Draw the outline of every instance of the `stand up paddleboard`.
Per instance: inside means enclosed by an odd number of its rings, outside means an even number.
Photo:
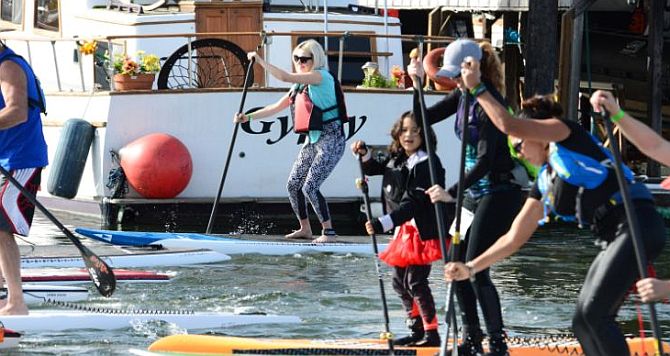
[[[371,243],[350,243],[346,242],[326,243],[249,240],[244,239],[193,233],[169,233],[100,230],[83,228],[78,228],[74,230],[79,234],[101,242],[122,246],[161,246],[169,248],[193,248],[206,249],[230,255],[240,254],[289,255],[301,253],[373,254]],[[378,244],[380,253],[386,248],[387,244]]]
[[[300,318],[296,316],[289,316],[258,314],[240,314],[220,312],[159,311],[123,311],[101,310],[101,312],[72,310],[31,310],[29,315],[11,316],[0,316],[0,321],[8,328],[22,332],[45,331],[60,331],[81,329],[110,330],[128,328],[139,323],[155,321],[161,321],[171,323],[188,330],[205,329],[213,329],[252,324],[300,323]]]
[[[35,305],[40,304],[48,300],[62,302],[76,302],[85,300],[88,298],[89,292],[86,288],[70,286],[43,285],[27,284],[25,283],[22,285],[23,289],[23,293],[26,304],[31,305]],[[0,288],[0,299],[6,298],[7,288]]]
[[[85,269],[71,269],[46,268],[42,269],[26,269],[21,271],[22,281],[26,283],[31,283],[36,284],[47,283],[51,285],[65,285],[90,283],[90,276]],[[114,269],[114,274],[117,282],[130,283],[162,283],[169,282],[170,278],[168,274],[159,273],[148,271],[142,271],[122,269]]]
[[[156,340],[148,349],[151,352],[203,355],[242,354],[265,355],[388,355],[388,345],[385,340],[373,339],[310,340],[306,339],[265,339],[202,335],[173,335]],[[581,348],[574,337],[545,337],[543,338],[509,338],[508,343],[510,356],[537,356],[582,355]],[[627,340],[632,354],[642,355],[642,349],[649,355],[653,354],[655,339],[651,338],[633,338]],[[439,353],[439,347],[394,347],[395,355],[433,356]]]
[[[123,255],[112,255],[98,256],[103,260],[112,268],[140,268],[164,266],[177,266],[195,264],[204,264],[215,263],[230,260],[230,256],[213,251],[199,250],[193,251],[167,251],[144,253],[130,253]],[[85,268],[83,259],[79,256],[74,256],[70,257],[21,257],[21,269],[32,268],[43,268],[47,267],[70,268]]]

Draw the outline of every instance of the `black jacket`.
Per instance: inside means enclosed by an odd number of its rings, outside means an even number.
[[[510,172],[514,167],[514,163],[510,155],[507,140],[507,136],[495,127],[481,106],[477,105],[476,112],[479,119],[479,141],[477,145],[477,160],[474,166],[466,172],[464,179],[464,189],[468,188],[488,174],[493,184],[512,178]],[[427,119],[429,126],[438,123],[450,117],[458,111],[459,101],[462,95],[461,90],[453,90],[442,99],[426,109]],[[421,113],[419,103],[418,94],[415,90],[414,99],[414,113]],[[497,91],[489,89],[502,105],[507,106],[507,104]],[[447,189],[451,195],[455,198],[458,182]],[[470,97],[471,106],[476,103],[476,99]],[[490,83],[486,83],[488,88],[494,88]]]
[[[426,156],[422,161],[418,162],[411,170],[406,167],[406,159],[399,162],[393,158],[381,163],[371,159],[364,163],[364,172],[368,175],[376,175],[383,174],[383,197],[387,208],[391,208],[389,214],[395,227],[400,225],[414,218],[422,240],[438,239],[437,221],[434,207],[425,191],[432,186],[430,179],[429,162]],[[436,167],[438,179],[437,184],[444,186],[445,172],[439,159],[435,156]],[[454,214],[454,204],[447,204],[445,224],[450,224]],[[377,234],[383,232],[382,223],[377,219],[373,219],[373,225]]]

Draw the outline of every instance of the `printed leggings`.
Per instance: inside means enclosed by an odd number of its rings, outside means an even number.
[[[345,146],[345,139],[339,122],[325,123],[319,140],[315,143],[307,143],[303,145],[293,166],[287,184],[287,188],[291,205],[297,217],[301,220],[308,219],[307,200],[310,202],[321,223],[330,220],[328,207],[325,199],[319,190],[321,185],[331,173],[343,155]]]
[[[393,274],[392,285],[394,290],[400,297],[404,308],[409,318],[414,318],[421,316],[425,330],[432,330],[437,329],[436,309],[434,299],[429,284],[428,278],[431,271],[431,264],[426,265],[410,265],[406,267],[394,267]]]
[[[619,216],[615,238],[596,256],[588,271],[578,298],[576,309],[572,323],[574,333],[578,339],[586,355],[593,356],[603,355],[612,356],[626,356],[630,354],[624,337],[615,319],[619,309],[631,287],[639,277],[634,247],[629,231],[623,207],[617,207],[614,212]],[[641,237],[648,261],[652,261],[659,256],[664,245],[666,232],[662,218],[656,210],[653,202],[646,200],[635,200],[633,203],[639,224]]]
[[[462,262],[470,261],[485,251],[497,241],[502,235],[508,231],[522,204],[522,192],[518,189],[512,189],[493,192],[480,198],[476,202],[469,198],[465,199],[464,206],[474,213],[474,217],[461,248],[460,256]],[[455,282],[457,299],[460,308],[464,331],[468,333],[480,333],[480,325],[477,310],[477,301],[482,311],[489,336],[497,336],[503,334],[503,323],[499,296],[490,276],[488,268],[476,274],[474,282],[466,281]]]

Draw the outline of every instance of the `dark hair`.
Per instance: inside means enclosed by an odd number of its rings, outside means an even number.
[[[423,128],[421,127],[421,123],[417,121],[415,116],[412,111],[407,111],[402,114],[392,127],[390,135],[391,135],[392,141],[388,148],[388,149],[392,156],[407,158],[407,156],[400,142],[400,136],[402,132],[402,128],[403,122],[405,118],[410,118],[414,121],[421,131],[421,136],[422,142],[419,149],[427,151],[427,147],[426,142],[424,138],[423,132]],[[434,147],[436,148],[437,140],[433,130],[430,126],[428,129],[429,136]]]
[[[521,104],[521,108],[518,114],[518,118],[535,119],[561,118],[563,114],[563,110],[560,104],[553,99],[553,95],[537,95],[525,100]]]

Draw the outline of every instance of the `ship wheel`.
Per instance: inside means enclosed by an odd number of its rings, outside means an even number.
[[[158,77],[157,85],[158,89],[216,88],[230,88],[243,87],[246,69],[249,63],[245,51],[235,44],[227,40],[215,38],[194,40],[191,44],[191,50],[190,67],[189,60],[188,45],[184,45],[175,51],[164,63]],[[250,74],[250,83],[253,83],[253,70]]]

